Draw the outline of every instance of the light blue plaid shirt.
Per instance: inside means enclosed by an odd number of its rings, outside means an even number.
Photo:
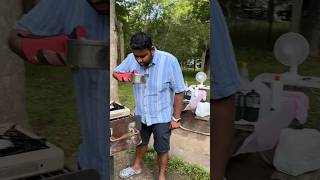
[[[143,67],[136,61],[134,56],[132,53],[128,55],[124,61],[117,67],[114,71],[123,73],[130,72],[137,70],[139,74],[147,74],[148,78],[145,84],[133,84],[133,90],[136,104],[135,111],[135,115],[141,115],[143,123],[149,126],[153,124],[170,122],[173,112],[174,95],[185,90],[184,80],[180,66],[176,58],[172,55],[166,52],[156,50],[152,61],[147,68]]]
[[[212,0],[214,1],[210,1],[211,9],[211,41],[212,47],[210,48],[211,60],[211,81],[212,91],[211,93],[214,99],[220,99],[231,95],[238,91],[240,86],[239,77],[235,56],[232,43],[229,34],[228,28],[226,24],[224,16],[220,6],[217,0]]]

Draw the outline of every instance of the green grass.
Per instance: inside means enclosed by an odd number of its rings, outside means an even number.
[[[169,173],[177,173],[185,178],[192,180],[209,180],[209,172],[208,172],[202,168],[196,165],[191,164],[184,161],[173,156],[170,156],[168,166]],[[154,149],[151,148],[150,150],[149,148],[144,157],[144,162],[148,163],[149,162],[153,162],[156,160],[157,154]],[[133,150],[132,152],[129,153],[133,153]]]
[[[169,171],[178,172],[178,174],[184,175],[190,179],[193,180],[209,180],[210,178],[209,172],[208,172],[202,168],[196,165],[191,164],[184,161],[173,156],[171,156],[169,160]]]
[[[269,37],[268,30],[268,23],[264,21],[234,21],[230,23],[229,22],[230,27],[230,31],[233,42],[237,49],[240,49],[246,51],[252,49],[253,49],[258,52],[267,50],[268,51],[272,50],[273,45],[277,38],[282,34],[288,31],[290,24],[286,22],[277,22],[273,23],[272,32]]]
[[[119,100],[121,103],[122,104],[129,108],[129,109],[133,111],[133,109],[135,105],[134,98],[133,94],[132,85],[127,83],[118,83],[119,86],[118,87],[119,92],[118,97],[119,95]]]
[[[79,123],[77,116],[74,93],[72,84],[73,84],[70,70],[66,68],[31,65],[26,63],[26,80],[27,102],[27,109],[29,122],[35,132],[41,136],[46,138],[52,143],[63,148],[67,156],[68,156],[77,151],[78,146],[80,142],[80,134]]]

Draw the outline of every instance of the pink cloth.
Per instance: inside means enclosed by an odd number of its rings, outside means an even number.
[[[300,123],[305,123],[307,120],[309,104],[308,96],[301,92],[294,92],[284,91],[281,101],[281,106],[280,110],[275,112],[271,111],[264,117],[259,119],[255,127],[255,131],[249,136],[246,139],[242,145],[234,155],[234,156],[243,153],[263,151],[271,149],[278,143],[279,137],[283,128],[287,128],[294,119],[298,119]]]
[[[186,110],[195,110],[198,104],[201,100],[205,100],[207,95],[207,92],[204,90],[198,90],[198,94],[195,98],[191,99],[189,103],[186,108]]]

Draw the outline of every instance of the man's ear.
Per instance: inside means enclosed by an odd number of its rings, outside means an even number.
[[[152,54],[153,55],[156,49],[153,45],[150,49]]]

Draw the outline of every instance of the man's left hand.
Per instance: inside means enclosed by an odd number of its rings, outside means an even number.
[[[173,120],[171,120],[170,125],[170,129],[175,129],[180,128],[180,122],[177,122]]]

